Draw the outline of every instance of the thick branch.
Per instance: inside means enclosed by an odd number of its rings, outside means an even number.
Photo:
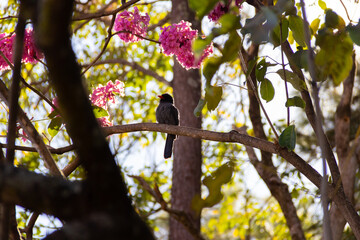
[[[236,142],[253,147],[261,149],[268,152],[275,153],[277,148],[276,145],[268,141],[238,133],[239,132],[233,131],[228,133],[214,132],[215,131],[202,130],[197,128],[182,126],[176,126],[163,124],[151,123],[139,123],[135,124],[122,125],[103,128],[106,135],[116,134],[120,133],[140,131],[153,131],[167,133],[201,139],[213,141],[226,142]]]
[[[80,195],[82,187],[81,183],[67,181],[60,177],[53,177],[37,174],[24,169],[18,168],[8,165],[0,164],[0,196],[1,202],[9,203],[19,205],[37,212],[43,212],[60,218],[65,220],[68,219],[78,218],[86,213],[85,209],[86,205],[83,200],[83,196]]]

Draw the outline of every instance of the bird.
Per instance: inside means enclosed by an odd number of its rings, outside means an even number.
[[[173,97],[170,94],[166,93],[165,94],[159,95],[160,101],[158,106],[156,110],[156,119],[158,123],[162,124],[179,125],[179,112],[178,110],[174,105]],[[164,157],[165,159],[170,158],[172,154],[173,144],[174,140],[176,139],[176,135],[171,134],[167,134],[167,135],[164,152]]]

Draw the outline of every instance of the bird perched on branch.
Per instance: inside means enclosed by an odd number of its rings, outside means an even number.
[[[156,116],[157,122],[162,124],[179,125],[179,114],[178,109],[174,106],[174,102],[172,96],[166,93],[158,96],[160,98],[160,102],[156,110]],[[176,135],[171,134],[167,134],[166,142],[164,152],[164,158],[170,158],[172,154],[173,143],[176,138]]]

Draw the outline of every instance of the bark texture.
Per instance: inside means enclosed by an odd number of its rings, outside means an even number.
[[[354,83],[356,69],[355,62],[355,57],[354,59],[353,67],[347,79],[343,83],[343,93],[340,102],[337,107],[335,117],[335,139],[336,151],[338,158],[340,172],[345,194],[349,201],[353,203],[354,193],[355,176],[357,171],[358,165],[356,158],[356,145],[354,148],[350,148],[350,129],[351,107],[352,94]],[[332,204],[330,212],[330,217],[332,236],[334,240],[338,240],[342,239],[343,230],[346,223],[341,211],[335,204]]]
[[[171,203],[173,209],[183,211],[189,215],[192,220],[192,224],[196,230],[200,232],[200,216],[195,214],[191,209],[191,203],[194,196],[201,193],[201,166],[202,162],[201,147],[201,140],[188,137],[180,136],[175,142],[174,151],[173,174],[172,182]],[[174,92],[175,104],[180,113],[180,125],[198,128],[201,128],[201,117],[198,118],[194,116],[193,112],[201,96],[201,80],[198,70],[185,70],[174,58],[174,65],[173,69],[174,75],[173,86]],[[195,20],[195,15],[189,8],[187,0],[172,0],[172,6],[171,19],[172,23],[177,23],[183,20],[188,21],[192,23],[192,28],[200,30],[200,23]],[[169,238],[172,240],[190,240],[195,238],[185,229],[181,223],[172,218],[170,220],[170,234]]]

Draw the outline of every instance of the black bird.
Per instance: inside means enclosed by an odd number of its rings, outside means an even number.
[[[179,114],[178,110],[173,104],[174,102],[172,96],[166,93],[165,94],[159,95],[160,101],[159,105],[156,110],[156,118],[158,123],[162,124],[179,125]],[[164,157],[165,159],[170,158],[172,154],[173,142],[176,138],[176,135],[171,134],[167,134],[166,142],[164,152]]]

